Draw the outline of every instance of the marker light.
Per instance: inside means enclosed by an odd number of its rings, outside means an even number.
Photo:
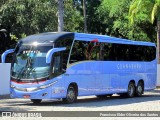
[[[33,42],[33,45],[36,46],[38,45],[38,42]]]

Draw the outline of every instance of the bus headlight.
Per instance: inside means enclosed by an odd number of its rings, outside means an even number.
[[[23,88],[19,88],[12,85],[11,84],[11,88],[13,88],[19,91],[23,91],[28,92],[36,91],[42,89],[44,89],[51,86],[57,82],[58,81],[55,81],[49,84],[45,85],[44,85],[37,87]]]
[[[29,92],[30,92],[38,90],[38,88],[34,87],[36,88],[26,88],[26,91]]]
[[[16,87],[11,84],[10,86],[11,88],[15,88]]]
[[[42,89],[49,87],[56,83],[58,81],[55,81],[49,84],[40,86],[39,88]]]

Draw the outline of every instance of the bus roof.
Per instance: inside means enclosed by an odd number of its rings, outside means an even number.
[[[66,36],[73,36],[74,38],[74,33],[68,32],[46,32],[44,33],[36,34],[28,36],[27,37],[20,40],[19,42],[28,43],[32,43],[30,42],[36,41],[40,43],[53,43],[56,39],[68,37]]]
[[[141,45],[152,46],[156,46],[155,43],[150,42],[136,41],[124,39],[120,38],[112,37],[105,35],[89,34],[84,33],[68,32],[45,32],[47,33],[42,33],[28,36],[28,37],[21,39],[22,42],[32,42],[34,40],[38,42],[45,43],[53,42],[57,39],[62,38],[66,38],[64,37],[70,36],[74,37],[75,40],[80,40],[91,41],[96,40],[100,42],[117,43],[122,44],[126,44]]]
[[[75,33],[75,39],[78,40],[84,40],[88,41],[97,40],[100,42],[106,42],[113,43],[126,44],[141,45],[152,46],[156,46],[155,43],[150,42],[138,41],[124,39],[120,38],[112,37],[105,35],[90,34],[80,33]]]

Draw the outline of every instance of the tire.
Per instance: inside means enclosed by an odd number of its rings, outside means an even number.
[[[135,93],[135,84],[132,82],[130,82],[128,86],[127,95],[128,98],[134,97]]]
[[[77,93],[76,89],[72,86],[69,86],[67,92],[66,98],[63,98],[63,102],[68,103],[68,104],[73,103],[77,101]]]
[[[35,104],[41,103],[42,99],[31,99],[31,101]]]
[[[142,95],[144,91],[144,86],[142,82],[138,82],[138,84],[136,88],[136,93],[134,94],[138,97],[142,96]]]

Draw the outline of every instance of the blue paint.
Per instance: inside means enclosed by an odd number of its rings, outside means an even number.
[[[11,53],[13,53],[15,49],[11,49],[7,50],[2,54],[1,59],[2,63],[5,63],[6,56]]]
[[[136,86],[139,80],[144,80],[144,90],[153,90],[156,86],[157,63],[156,57],[153,61],[147,62],[141,61],[93,61],[87,60],[85,61],[75,62],[70,65],[68,61],[66,72],[62,74],[55,77],[51,79],[47,79],[45,82],[40,82],[21,84],[20,83],[11,81],[11,98],[23,98],[23,95],[30,95],[30,99],[45,99],[64,98],[66,97],[67,89],[70,83],[76,83],[78,87],[78,96],[97,95],[110,94],[119,93],[123,93],[127,92],[128,86],[130,80],[134,80]],[[96,39],[99,42],[126,44],[139,45],[152,46],[156,47],[154,43],[148,42],[144,42],[127,40],[123,39],[100,35],[89,34],[79,33],[74,33],[74,40],[80,40],[91,41]],[[46,57],[46,63],[51,63],[52,56],[55,52],[67,50],[65,46],[60,48],[54,48],[48,51]],[[53,85],[46,87],[48,88],[39,89],[40,87],[49,85],[51,84]],[[49,36],[50,39],[45,39],[50,40],[52,37],[52,32]],[[60,37],[55,33],[53,35],[56,34],[56,39]],[[32,91],[25,91],[25,89],[29,89]],[[43,35],[43,39],[48,35]],[[30,38],[30,41],[34,42],[34,39],[32,41]],[[27,39],[26,37],[25,41],[26,43]],[[37,37],[41,38],[40,35]],[[34,37],[34,35],[29,38]],[[45,97],[43,95],[46,93]],[[23,42],[23,38],[21,41]],[[3,54],[7,54],[7,52]],[[4,62],[4,56],[3,59]]]
[[[54,48],[48,51],[46,55],[46,63],[50,63],[51,61],[51,60],[53,53],[66,50],[66,48],[64,47],[60,48]]]

